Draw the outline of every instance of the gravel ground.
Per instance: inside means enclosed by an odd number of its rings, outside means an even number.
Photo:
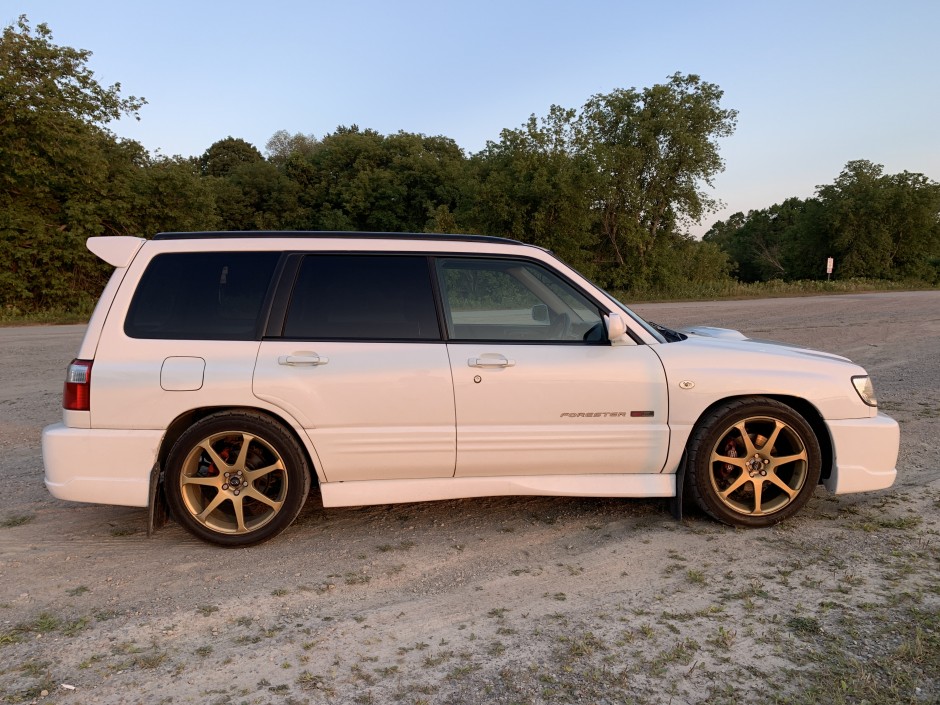
[[[743,531],[723,527],[694,512],[676,523],[661,500],[502,498],[326,510],[312,497],[295,525],[276,540],[251,549],[225,550],[202,544],[173,524],[147,539],[145,510],[55,501],[44,489],[39,444],[41,427],[58,419],[62,377],[83,333],[83,326],[0,328],[0,665],[0,702],[83,703],[691,703],[940,702],[940,548],[937,536],[940,525],[940,291],[724,302],[637,305],[639,313],[671,328],[697,323],[741,329],[748,336],[789,341],[845,355],[869,369],[884,409],[903,426],[896,487],[883,492],[835,497],[822,490],[796,518],[769,530]]]

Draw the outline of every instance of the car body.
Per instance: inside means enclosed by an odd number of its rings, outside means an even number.
[[[273,537],[297,516],[314,481],[327,507],[501,495],[535,495],[680,498],[685,487],[705,511],[725,523],[760,528],[796,513],[820,482],[834,493],[873,491],[893,484],[899,441],[898,424],[879,412],[864,369],[837,355],[747,339],[736,331],[701,327],[681,333],[649,324],[542,248],[500,238],[452,235],[270,232],[266,233],[163,233],[150,240],[123,236],[89,238],[88,248],[115,268],[88,325],[78,356],[68,368],[62,421],[43,430],[44,482],[56,498],[159,509],[165,499],[173,516],[195,535],[222,545],[247,545]]]

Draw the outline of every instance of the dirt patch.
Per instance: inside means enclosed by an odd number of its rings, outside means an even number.
[[[276,541],[246,550],[223,550],[197,542],[173,524],[148,540],[143,510],[59,502],[43,486],[39,439],[42,425],[58,420],[62,375],[84,332],[79,326],[0,329],[0,695],[2,702],[109,703],[555,703],[582,702],[691,703],[938,702],[940,665],[940,453],[936,442],[940,405],[940,291],[791,299],[637,306],[642,315],[670,327],[701,323],[737,328],[754,337],[784,340],[847,355],[869,368],[883,407],[903,425],[898,485],[885,492],[832,498],[821,489],[800,515],[778,527],[759,531],[731,530],[694,513],[678,524],[659,500],[504,498],[325,510],[313,496],[298,521]]]

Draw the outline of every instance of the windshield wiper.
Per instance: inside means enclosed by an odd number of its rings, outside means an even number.
[[[666,338],[667,342],[678,342],[686,339],[687,336],[662,325],[653,322],[647,321],[649,325]]]

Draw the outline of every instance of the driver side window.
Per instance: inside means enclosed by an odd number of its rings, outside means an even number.
[[[606,342],[601,315],[597,307],[578,291],[551,271],[531,262],[505,259],[444,258],[437,260],[437,273],[444,306],[449,340],[478,340],[545,343],[567,343]]]

